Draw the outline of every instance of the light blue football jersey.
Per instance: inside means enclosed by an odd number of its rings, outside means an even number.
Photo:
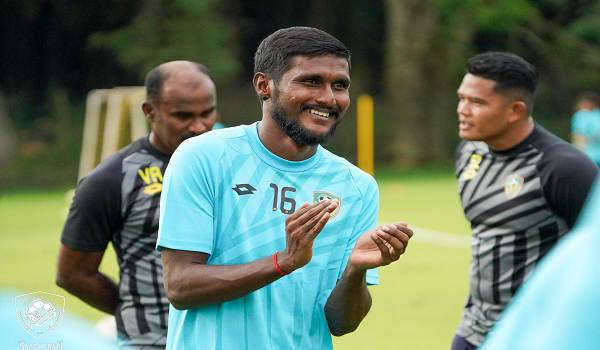
[[[164,177],[161,201],[160,229],[157,247],[210,253],[208,264],[220,265],[243,264],[267,257],[286,248],[285,219],[305,202],[313,203],[324,198],[338,198],[340,204],[314,242],[312,259],[310,263],[277,281],[239,299],[219,304],[180,311],[170,307],[167,349],[332,349],[331,337],[324,311],[326,301],[344,270],[350,254],[358,237],[376,226],[379,197],[378,186],[373,178],[350,163],[319,146],[315,155],[307,160],[294,162],[277,157],[266,149],[259,139],[256,123],[211,132],[185,141],[172,156]],[[378,284],[377,270],[367,272],[367,284]]]
[[[592,110],[582,110],[578,111],[572,116],[571,127],[572,134],[581,136],[585,142],[575,144],[579,149],[589,157],[598,165],[600,165],[600,109],[596,109]]]

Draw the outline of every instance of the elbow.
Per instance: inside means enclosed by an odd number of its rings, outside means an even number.
[[[73,289],[76,284],[76,282],[70,275],[62,273],[60,271],[56,273],[55,281],[56,285],[60,287],[69,292],[72,292]]]
[[[181,283],[174,283],[169,279],[165,275],[164,285],[167,298],[173,307],[178,310],[186,310],[194,306],[189,304],[187,296],[186,289]]]
[[[191,307],[188,307],[182,299],[178,298],[178,296],[177,295],[173,295],[173,293],[167,293],[167,297],[172,306],[176,309],[181,311],[189,309]]]
[[[330,333],[334,336],[338,337],[354,332],[358,327],[360,323],[360,320],[358,323],[350,325],[346,325],[345,327],[331,327],[331,324],[330,327]]]

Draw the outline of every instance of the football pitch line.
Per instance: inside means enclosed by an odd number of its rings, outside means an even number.
[[[470,237],[466,236],[443,232],[417,227],[414,227],[410,227],[413,231],[413,237],[410,239],[412,240],[436,245],[459,248],[463,248],[467,249],[470,248]],[[378,225],[385,225],[388,223],[378,223]]]

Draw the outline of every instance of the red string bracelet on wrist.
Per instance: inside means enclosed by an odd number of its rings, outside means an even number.
[[[282,270],[280,268],[277,263],[277,254],[280,252],[276,252],[273,256],[273,259],[274,265],[276,269],[280,274],[286,276],[284,275],[288,275],[292,272],[285,272]]]

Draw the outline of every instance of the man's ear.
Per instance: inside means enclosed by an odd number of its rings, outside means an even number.
[[[522,118],[527,117],[527,107],[524,101],[513,101],[509,107],[509,114],[508,121],[510,122],[514,122],[521,119]]]
[[[148,121],[152,123],[155,121],[155,108],[152,103],[146,100],[142,102],[142,109]]]
[[[261,98],[263,97],[267,97],[267,98],[271,97],[271,88],[269,84],[271,80],[266,74],[261,72],[258,72],[254,75],[253,80],[253,84],[256,92]]]

